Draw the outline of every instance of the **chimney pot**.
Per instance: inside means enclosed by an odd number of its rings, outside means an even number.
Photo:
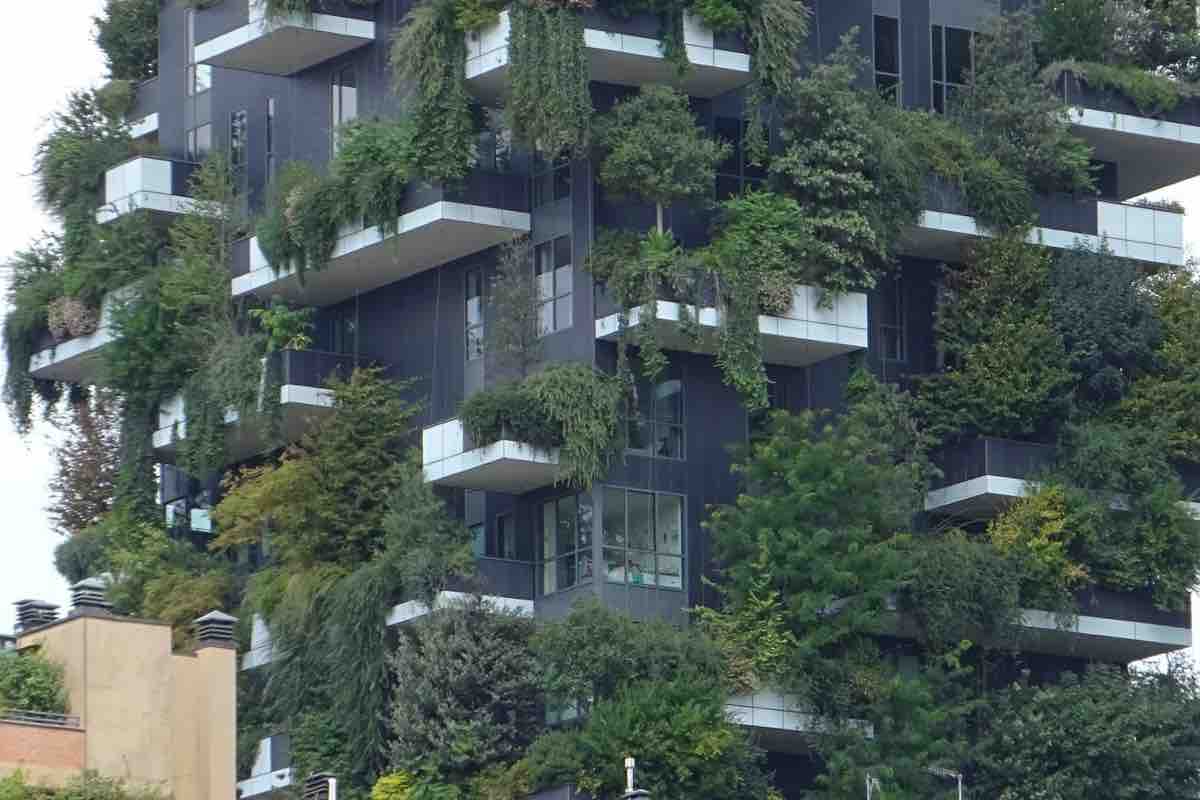
[[[233,647],[234,643],[234,630],[237,623],[237,618],[217,610],[213,610],[194,621],[196,637],[199,646],[210,646]]]
[[[52,623],[58,619],[58,605],[35,599],[17,600],[14,604],[16,608],[16,621],[15,632],[19,633],[26,632],[35,628]]]
[[[99,577],[90,577],[78,582],[70,587],[73,611],[80,614],[100,612],[107,613],[112,607],[106,598],[108,583]]]

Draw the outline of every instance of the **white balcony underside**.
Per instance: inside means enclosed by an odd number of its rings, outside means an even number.
[[[194,212],[202,213],[203,205],[194,199],[182,196],[151,191],[139,191],[117,199],[96,210],[96,223],[105,224],[122,216],[138,211],[147,211],[153,214],[172,215],[180,215]]]
[[[685,47],[690,68],[682,77],[675,66],[664,58],[660,39],[588,28],[584,30],[585,53],[588,59],[589,77],[592,81],[634,86],[652,83],[671,84],[696,97],[713,97],[744,86],[751,81],[749,54],[714,47],[712,34],[704,29],[689,15],[685,15],[684,31]],[[464,73],[473,92],[488,103],[496,102],[508,93],[508,12],[503,12],[498,24],[468,39],[468,57]]]
[[[1130,258],[1151,266],[1181,266],[1184,262],[1182,214],[1116,204],[1100,203],[1099,236],[1041,227],[1034,227],[1027,236],[1028,243],[1066,250],[1081,246],[1098,250],[1103,242],[1117,256]],[[905,235],[903,250],[906,254],[958,262],[963,256],[963,246],[971,241],[993,237],[994,233],[979,224],[973,216],[947,212],[923,211],[918,225]]]
[[[277,271],[269,264],[259,248],[257,236],[250,241],[250,271],[232,280],[233,296],[255,293],[264,298],[278,296],[286,300],[315,305],[328,305],[503,243],[530,230],[530,217],[528,213],[446,201],[439,201],[404,215],[398,220],[396,233],[384,236],[376,225],[346,233],[340,237],[329,261],[323,268],[306,270],[303,285],[293,267]]]
[[[238,797],[242,800],[248,800],[248,798],[266,796],[272,793],[286,790],[292,785],[293,779],[292,768],[288,767],[274,772],[256,775],[242,781],[238,781],[237,786]]]
[[[1123,198],[1129,198],[1164,188],[1200,174],[1200,127],[1140,116],[1076,107],[1070,110],[1069,117],[1076,133],[1093,147],[1097,159],[1118,164],[1119,195]]]
[[[28,371],[34,378],[89,385],[98,381],[103,362],[103,349],[117,337],[113,329],[112,316],[118,305],[134,296],[135,286],[127,286],[107,294],[102,301],[97,330],[90,334],[69,339],[31,355]]]
[[[302,437],[314,423],[328,414],[333,405],[333,394],[329,389],[288,384],[280,387],[280,435],[283,441],[294,441]],[[226,414],[226,453],[231,463],[262,453],[277,444],[276,440],[267,438],[260,424],[241,425],[240,413],[231,408]],[[159,458],[169,459],[174,457],[179,442],[186,439],[187,431],[185,411],[177,398],[170,412],[160,412],[159,428],[152,434],[152,445]]]
[[[1065,627],[1061,626],[1058,616],[1051,612],[1023,608],[1021,647],[1025,651],[1047,653],[1053,655],[1072,655],[1092,659],[1126,663],[1187,648],[1192,645],[1192,633],[1190,628],[1086,615],[1072,616]]]
[[[810,751],[813,738],[834,730],[837,724],[829,719],[810,712],[797,696],[761,689],[755,693],[732,697],[725,705],[726,716],[734,723],[751,729],[759,746],[774,752],[804,753]],[[874,738],[874,728],[868,721],[851,719],[841,722],[843,726],[861,732],[868,738]]]
[[[535,448],[525,443],[504,440],[480,447],[468,448],[462,420],[452,419],[424,429],[422,437],[422,460],[426,482],[446,486],[518,494],[554,484],[559,472],[559,457],[557,451]]]
[[[296,14],[276,20],[256,19],[241,27],[196,45],[194,56],[196,62],[224,68],[244,70],[281,76],[288,76],[373,42],[376,31],[375,22],[319,13],[308,15]]]
[[[157,133],[159,126],[159,117],[157,111],[130,123],[130,134],[131,138],[136,139],[142,138]]]
[[[867,303],[865,294],[853,293],[837,298],[832,309],[820,309],[817,304],[818,290],[801,286],[789,317],[758,315],[764,362],[796,366],[807,366],[832,357],[864,349],[868,347]],[[657,326],[665,349],[709,353],[717,352],[716,330],[720,323],[720,312],[714,308],[697,309],[669,301],[658,301],[657,306]],[[612,314],[595,321],[596,339],[615,341],[620,337],[620,314]],[[685,314],[700,325],[699,339],[687,335],[681,322]],[[639,324],[644,306],[629,312],[627,323],[631,326]]]
[[[1035,487],[1033,482],[1020,478],[992,475],[983,475],[928,491],[924,503],[925,510],[960,518],[986,519],[996,515],[1015,500],[1030,495]],[[1180,505],[1194,518],[1200,519],[1200,502],[1185,500]],[[1119,496],[1112,501],[1112,508],[1116,510],[1127,508],[1126,502]]]

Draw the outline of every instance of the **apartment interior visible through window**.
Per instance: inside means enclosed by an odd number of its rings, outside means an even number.
[[[602,529],[605,575],[608,582],[682,590],[683,497],[676,495],[605,487],[603,491]]]
[[[548,594],[566,589],[581,583],[590,582],[593,575],[592,542],[592,511],[590,495],[584,493],[560,498],[543,503],[541,509],[542,565],[542,594]]]

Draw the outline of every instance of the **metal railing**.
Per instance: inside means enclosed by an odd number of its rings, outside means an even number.
[[[934,455],[933,461],[943,473],[942,478],[934,483],[933,488],[940,488],[986,475],[1023,479],[1032,477],[1035,473],[1052,465],[1056,454],[1056,448],[1050,445],[1017,441],[992,437],[979,437],[961,441],[945,448]]]
[[[76,729],[81,727],[80,718],[75,715],[68,715],[28,710],[10,709],[0,709],[0,722],[9,722],[25,724],[31,724]]]

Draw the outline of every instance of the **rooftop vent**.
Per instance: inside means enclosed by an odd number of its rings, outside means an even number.
[[[98,577],[90,577],[70,586],[72,607],[75,612],[100,611],[109,611],[113,605],[107,601],[106,596],[108,585],[104,580]]]
[[[49,602],[33,599],[15,601],[16,611],[16,632],[24,632],[53,622],[58,619],[58,606]]]
[[[336,800],[336,779],[332,773],[319,772],[313,774],[305,780],[303,787],[302,800]]]
[[[234,640],[234,629],[237,622],[237,618],[219,611],[214,610],[194,621],[195,631],[198,644],[205,646],[217,645],[222,646],[233,646]]]

